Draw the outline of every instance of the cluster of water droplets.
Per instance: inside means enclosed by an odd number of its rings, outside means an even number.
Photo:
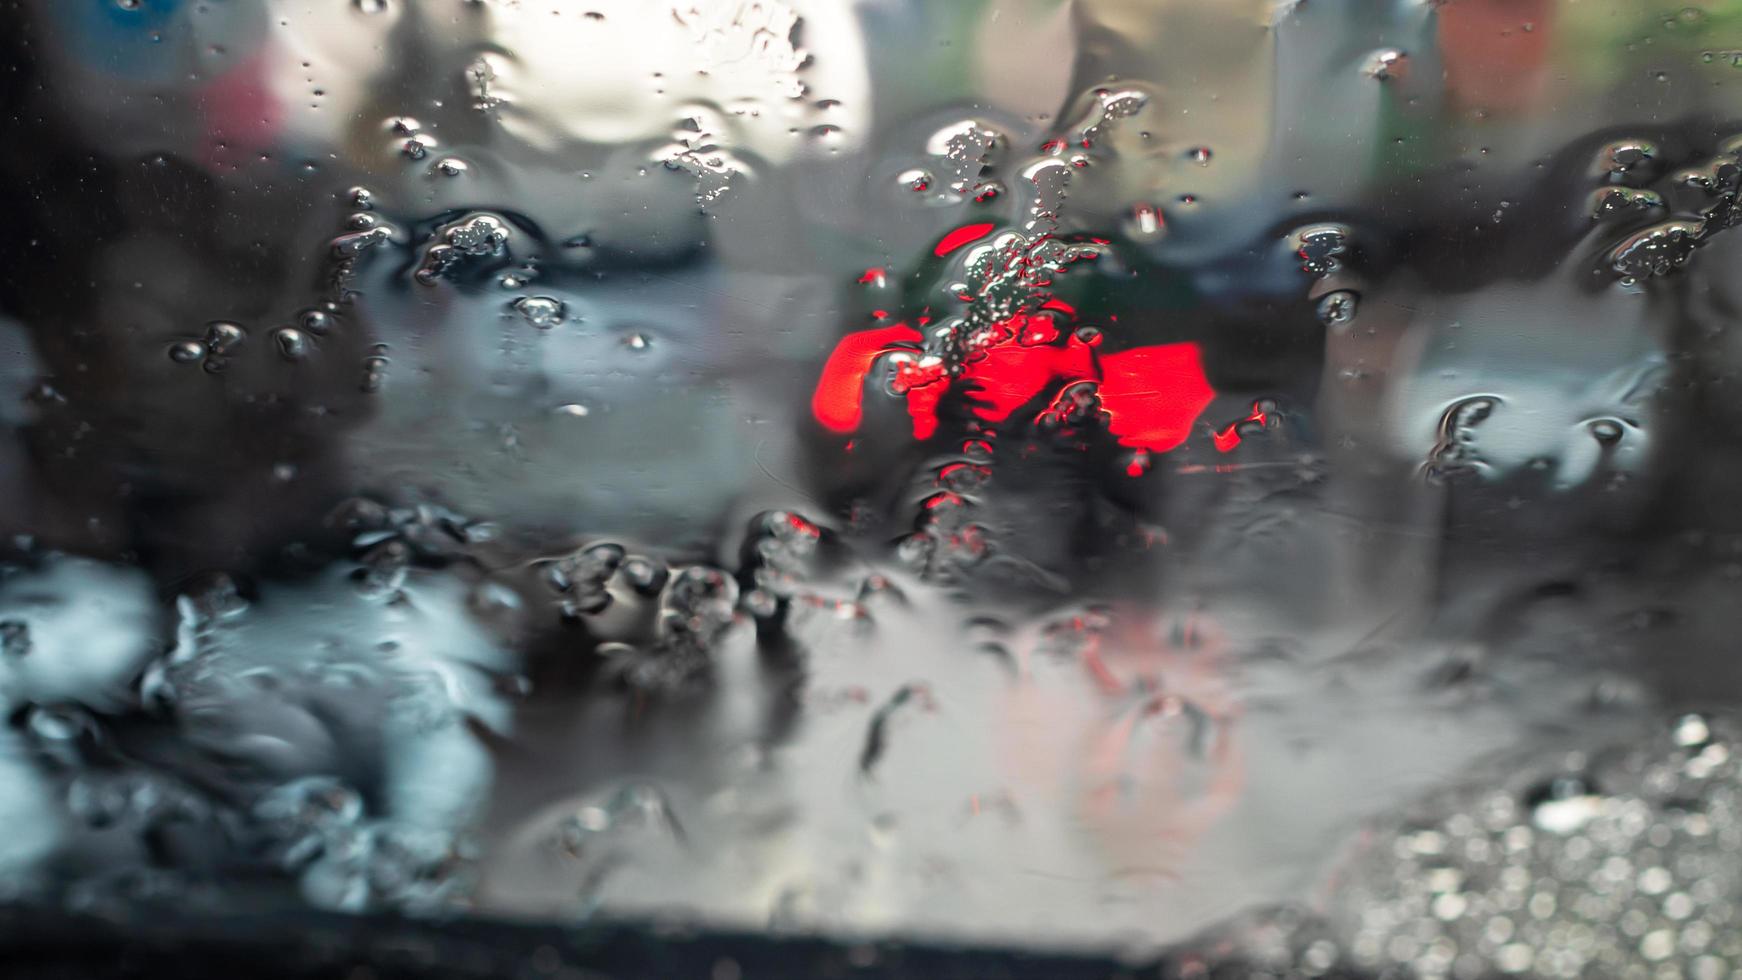
[[[1601,149],[1592,169],[1608,186],[1594,192],[1595,217],[1607,218],[1620,213],[1641,212],[1653,222],[1629,233],[1607,251],[1606,264],[1625,286],[1676,271],[1689,263],[1697,249],[1742,219],[1736,199],[1742,190],[1742,137],[1731,137],[1721,142],[1712,156],[1700,163],[1665,174],[1660,150],[1646,140],[1617,141]],[[1686,216],[1662,218],[1663,211]]]
[[[1170,977],[1395,975],[1464,978],[1496,976],[1652,978],[1669,976],[1708,980],[1731,977],[1742,959],[1742,941],[1730,926],[1742,905],[1742,879],[1731,856],[1742,834],[1735,810],[1742,787],[1732,749],[1737,732],[1726,715],[1680,715],[1640,740],[1593,747],[1527,763],[1500,788],[1475,788],[1438,795],[1417,805],[1415,817],[1375,830],[1338,872],[1328,907],[1319,915],[1296,910],[1265,913],[1188,948]]]
[[[409,84],[360,118],[353,147],[307,164],[365,181],[317,213],[318,295],[246,313],[214,309],[148,341],[155,368],[251,407],[281,404],[236,382],[246,366],[309,379],[335,357],[355,358],[364,408],[313,395],[290,406],[301,425],[399,423],[345,450],[374,494],[345,500],[310,534],[222,571],[150,582],[121,551],[101,561],[33,550],[0,570],[0,701],[17,723],[0,736],[0,821],[23,829],[0,847],[0,893],[45,893],[80,911],[136,898],[215,894],[256,878],[326,909],[423,912],[514,903],[515,875],[489,876],[490,846],[551,867],[559,916],[583,918],[618,901],[637,912],[693,897],[701,914],[752,907],[755,926],[853,929],[994,908],[1009,873],[1054,882],[1078,931],[1196,887],[1205,867],[1240,866],[1214,831],[1251,788],[1342,730],[1409,739],[1414,724],[1363,721],[1452,688],[1484,710],[1498,673],[1480,654],[1453,656],[1422,685],[1415,664],[1348,672],[1410,681],[1339,717],[1319,679],[1313,630],[1393,586],[1339,534],[1402,552],[1441,527],[1348,515],[1310,438],[1366,450],[1333,416],[1306,418],[1317,372],[1355,389],[1384,371],[1355,358],[1321,365],[1319,342],[1362,344],[1419,311],[1363,281],[1388,245],[1376,220],[1301,203],[1199,270],[1174,264],[1211,190],[1158,199],[1165,178],[1209,182],[1248,161],[1186,118],[1187,91],[1103,74],[1055,120],[958,99],[862,182],[925,221],[908,256],[832,212],[855,182],[823,164],[862,137],[839,101],[813,98],[809,31],[787,5],[762,1],[659,7],[688,45],[695,79],[648,73],[657,118],[624,137],[515,142],[539,117],[530,53],[465,42],[428,90]],[[1742,966],[1734,940],[1734,724],[1691,714],[1638,743],[1526,761],[1515,784],[1428,798],[1410,822],[1378,821],[1316,912],[1274,912],[1191,945],[1165,968],[1181,976],[1488,975],[1715,978]],[[1623,298],[1667,286],[1741,217],[1742,145],[1733,138],[1677,170],[1674,142],[1627,138],[1600,148],[1566,212],[1579,220],[1578,286]],[[1442,369],[1456,395],[1404,413],[1434,430],[1337,484],[1338,493],[1392,462],[1427,479],[1434,503],[1553,461],[1507,442],[1538,410],[1511,385],[1481,386]],[[1603,469],[1636,469],[1663,377],[1657,360],[1564,399],[1579,444],[1552,489]],[[859,314],[877,330],[850,426],[768,425],[780,375],[809,373]],[[1170,346],[1192,372],[1134,360],[1122,383],[1187,403],[1183,453],[1115,407],[1113,355]],[[1435,51],[1355,48],[1344,72],[1405,116]],[[697,462],[680,472],[728,501],[685,524],[663,509],[679,494],[647,461],[709,450],[727,418],[720,454],[760,484]],[[732,224],[780,204],[784,178],[823,201],[815,224]],[[399,0],[355,0],[363,29],[392,28],[423,13]],[[519,514],[515,496],[468,492],[491,479],[539,484],[557,503]],[[1065,360],[1001,388],[985,366],[1012,354]],[[1310,350],[1293,390],[1272,390],[1274,349]],[[496,763],[560,786],[518,787],[491,813]],[[455,16],[530,22],[532,5],[486,0]],[[1379,778],[1342,795],[1340,814],[1383,806],[1390,788]],[[1263,266],[1255,313],[1240,310],[1245,271]],[[497,195],[501,175],[525,166],[531,193]],[[785,268],[792,254],[815,250],[820,275]],[[537,16],[600,23],[604,13],[538,9]],[[1222,346],[1251,319],[1277,331]],[[59,882],[37,873],[52,854],[72,865]],[[627,488],[585,496],[617,467]],[[1343,606],[1318,579],[1354,582]],[[1126,148],[1166,145],[1136,167]],[[549,737],[523,752],[523,722]],[[1279,609],[1275,637],[1250,624]],[[601,338],[623,296],[622,329]]]

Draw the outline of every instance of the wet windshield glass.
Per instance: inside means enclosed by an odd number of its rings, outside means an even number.
[[[1735,739],[1742,670],[1732,651],[1742,553],[1732,436],[1742,179],[1742,8],[1732,0],[1297,0],[19,0],[0,12],[0,707],[0,892],[80,913],[145,901],[588,922],[602,917],[841,937],[925,937],[1006,947],[1264,958],[1279,975],[1726,977],[1742,965]]]

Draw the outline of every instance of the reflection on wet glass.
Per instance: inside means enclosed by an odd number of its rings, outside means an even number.
[[[675,917],[707,926],[1159,953],[1187,976],[1233,957],[1287,975],[1723,977],[1742,967],[1737,667],[1729,653],[1742,533],[1731,498],[1742,145],[1742,5],[1726,0],[1601,4],[1588,1],[918,0],[320,0],[29,0],[5,13],[3,99],[4,565],[0,569],[0,893],[83,912],[146,899],[561,920]]]

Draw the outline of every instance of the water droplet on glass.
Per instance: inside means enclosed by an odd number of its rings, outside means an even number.
[[[1600,443],[1604,445],[1613,445],[1619,442],[1623,435],[1623,426],[1618,422],[1611,419],[1600,419],[1590,423],[1590,430],[1593,437]]]
[[[932,175],[927,171],[920,169],[911,169],[902,172],[897,178],[897,183],[906,189],[915,192],[924,192],[930,189],[933,181]]]
[[[1616,180],[1650,174],[1654,169],[1662,151],[1654,142],[1642,139],[1624,139],[1608,143],[1599,150],[1592,164],[1592,174]]]
[[[1349,229],[1343,225],[1328,224],[1308,226],[1297,230],[1290,236],[1290,243],[1299,261],[1301,270],[1315,276],[1324,276],[1341,269],[1343,258],[1348,252],[1350,233]]]
[[[294,327],[284,327],[274,331],[273,338],[279,354],[286,360],[296,361],[304,359],[312,347],[307,335]]]
[[[334,255],[342,259],[350,259],[373,247],[387,243],[392,237],[392,230],[384,224],[366,230],[353,232],[336,238],[329,245]]]
[[[1150,242],[1158,240],[1165,236],[1167,229],[1165,218],[1161,209],[1150,203],[1142,203],[1135,205],[1125,223],[1125,229],[1129,237],[1138,242]]]
[[[643,556],[628,556],[622,566],[622,574],[634,590],[644,596],[657,595],[663,588],[669,576],[669,572],[665,564],[659,560]]]
[[[197,363],[206,356],[206,346],[198,341],[184,340],[171,345],[168,351],[169,358],[176,363],[187,364]]]
[[[1660,195],[1653,191],[1626,187],[1610,186],[1593,191],[1590,200],[1590,212],[1594,218],[1603,218],[1613,215],[1642,213],[1651,209],[1664,207],[1665,203]]]
[[[559,300],[546,296],[528,296],[517,299],[512,305],[514,310],[532,326],[541,330],[549,330],[562,323],[565,315],[565,304]]]
[[[219,321],[209,325],[206,336],[206,347],[212,355],[225,355],[231,353],[242,344],[246,335],[242,327],[233,323]]]
[[[434,242],[425,249],[422,261],[414,274],[415,280],[424,285],[433,285],[444,275],[462,264],[465,260],[500,255],[506,251],[512,235],[503,219],[489,213],[472,213],[439,228]]]
[[[1575,833],[1599,815],[1606,802],[1605,798],[1592,791],[1581,778],[1568,776],[1556,778],[1527,794],[1526,803],[1530,809],[1532,823],[1538,828],[1560,836]]]
[[[1666,275],[1685,266],[1691,261],[1694,251],[1705,239],[1702,223],[1683,220],[1673,220],[1651,226],[1629,235],[1611,249],[1608,255],[1610,268],[1622,279],[1641,279]]]
[[[1206,146],[1199,146],[1191,149],[1186,152],[1186,159],[1201,166],[1207,166],[1211,161],[1213,154],[1211,149]]]
[[[1380,81],[1389,81],[1399,77],[1407,70],[1408,60],[1406,53],[1398,49],[1388,48],[1376,52],[1368,61],[1366,72],[1370,77]]]
[[[375,14],[383,12],[387,7],[387,0],[353,0],[354,7],[359,11],[366,14]]]
[[[1686,748],[1703,746],[1711,737],[1710,729],[1705,719],[1699,714],[1687,714],[1678,719],[1673,728],[1673,738],[1677,745]]]
[[[1317,307],[1317,313],[1321,322],[1327,326],[1338,327],[1345,325],[1354,319],[1358,308],[1359,298],[1355,292],[1348,290],[1338,290],[1326,294],[1320,298]]]
[[[386,379],[389,360],[386,356],[376,355],[363,359],[363,377],[361,383],[361,390],[372,393],[380,390]]]

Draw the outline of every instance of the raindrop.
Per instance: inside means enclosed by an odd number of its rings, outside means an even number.
[[[1300,263],[1301,270],[1315,276],[1323,276],[1339,270],[1342,266],[1342,257],[1348,252],[1350,232],[1345,226],[1331,224],[1310,226],[1295,230],[1289,241]]]
[[[1599,150],[1591,166],[1592,175],[1618,180],[1653,170],[1662,152],[1654,142],[1642,139],[1624,139],[1608,143]]]
[[[1645,228],[1625,238],[1608,253],[1610,267],[1623,278],[1632,279],[1664,275],[1688,265],[1694,250],[1702,242],[1703,226],[1696,222],[1679,220],[1665,222]]]
[[[1407,70],[1408,62],[1406,53],[1398,49],[1388,48],[1376,52],[1367,63],[1366,74],[1379,81],[1389,81],[1399,77]]]
[[[625,579],[637,593],[646,596],[657,595],[663,588],[669,576],[669,571],[664,563],[656,559],[643,556],[629,556],[623,562],[621,571]]]
[[[370,248],[387,242],[392,237],[392,230],[386,226],[378,226],[362,231],[358,231],[337,237],[331,243],[332,252],[340,258],[349,258],[357,255]]]
[[[1317,305],[1317,314],[1321,322],[1327,326],[1336,327],[1344,325],[1352,321],[1357,312],[1359,299],[1358,294],[1349,290],[1338,290],[1323,295]]]
[[[504,253],[511,237],[509,229],[502,219],[487,213],[474,213],[442,227],[435,242],[427,248],[414,277],[420,284],[433,285],[442,275],[468,257],[484,257]]]
[[[1689,748],[1704,745],[1710,738],[1711,734],[1708,724],[1702,716],[1697,714],[1689,714],[1681,717],[1676,723],[1673,730],[1674,741],[1678,746]]]
[[[188,364],[200,362],[206,356],[206,347],[198,341],[184,340],[171,345],[168,352],[170,359],[177,363]]]
[[[283,327],[274,332],[274,341],[281,356],[287,360],[296,361],[304,359],[310,351],[311,344],[307,335],[294,327]]]
[[[246,335],[244,330],[236,324],[227,322],[214,322],[207,327],[206,346],[212,355],[224,355],[230,353],[244,341]]]
[[[1154,205],[1146,202],[1138,204],[1133,208],[1125,223],[1127,233],[1134,241],[1149,242],[1158,240],[1165,236],[1167,230],[1165,218],[1161,210]]]
[[[527,323],[540,330],[549,330],[563,322],[565,315],[565,305],[559,300],[546,296],[526,296],[518,299],[512,304],[513,308]]]
[[[1662,197],[1654,191],[1611,186],[1593,192],[1589,206],[1592,218],[1602,218],[1627,212],[1639,212],[1665,206]]]
[[[376,14],[385,11],[387,4],[386,0],[352,0],[356,9],[365,14]]]
[[[363,391],[372,393],[378,391],[385,382],[389,360],[386,356],[376,355],[365,358],[363,363],[364,371],[361,386]]]
[[[1606,799],[1593,791],[1583,779],[1573,776],[1558,777],[1528,794],[1525,801],[1530,809],[1532,823],[1540,829],[1563,836],[1575,833],[1596,817],[1603,809]]]
[[[573,574],[579,579],[593,582],[602,583],[614,575],[626,557],[625,549],[620,545],[613,542],[602,542],[588,547],[581,551],[574,561]]]

